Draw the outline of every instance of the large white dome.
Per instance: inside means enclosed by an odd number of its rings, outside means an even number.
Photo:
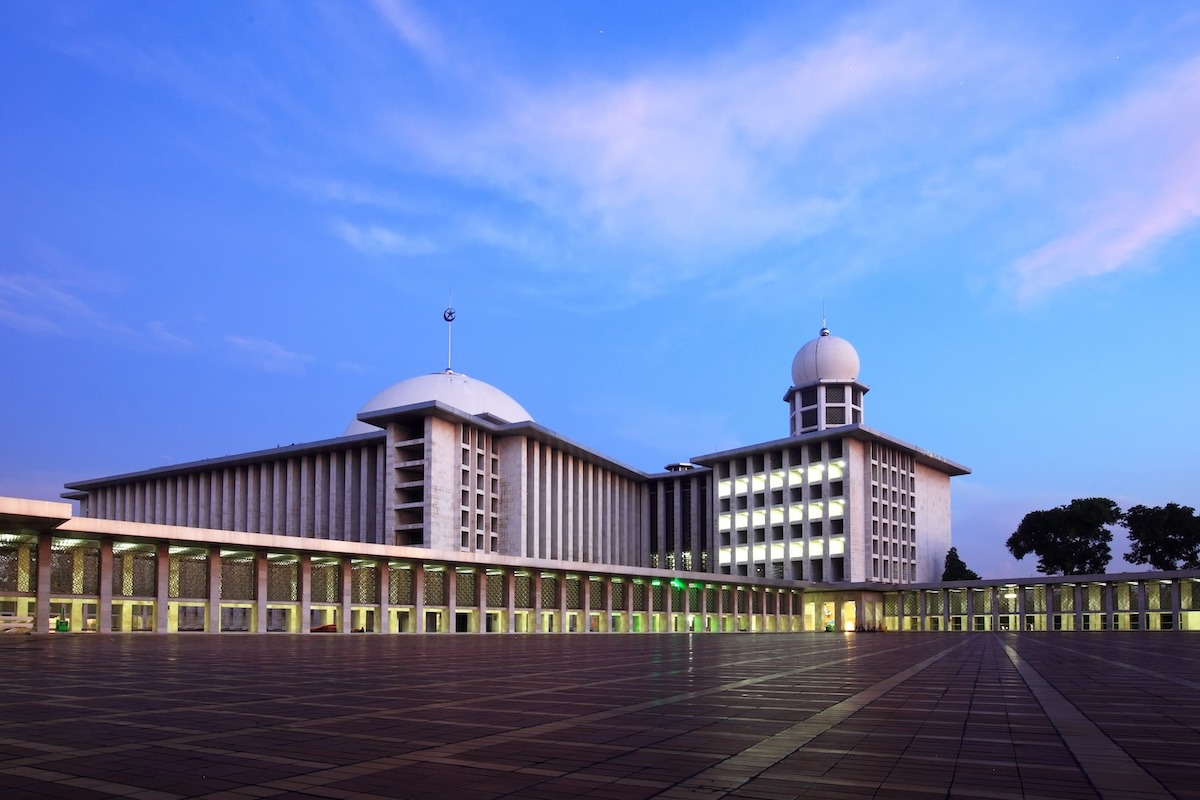
[[[399,382],[377,394],[359,409],[359,414],[432,401],[437,401],[463,412],[474,415],[489,414],[507,422],[531,421],[532,417],[522,406],[504,392],[484,382],[447,370],[447,371],[417,376]],[[372,432],[380,429],[356,418],[347,426],[344,435]]]
[[[807,343],[798,351],[793,361],[791,371],[794,386],[801,386],[822,381],[853,382],[857,380],[860,364],[858,355],[854,347],[846,340],[831,335],[827,328],[822,328],[818,337]]]

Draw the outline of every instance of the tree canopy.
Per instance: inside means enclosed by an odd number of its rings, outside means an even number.
[[[1200,521],[1193,508],[1172,503],[1162,507],[1133,506],[1124,514],[1124,521],[1132,548],[1127,558],[1130,563],[1143,564],[1148,563],[1154,568],[1160,570],[1191,569],[1200,568]]]
[[[1124,519],[1121,510],[1113,500],[1105,498],[1073,499],[1069,504],[1046,510],[1034,511],[1026,514],[1015,532],[1007,539],[1006,546],[1018,561],[1032,552],[1039,557],[1037,570],[1045,575],[1058,574],[1071,575],[1104,573],[1111,558],[1112,531],[1105,526],[1119,523]]]
[[[944,563],[944,570],[942,576],[943,581],[979,580],[980,576],[972,570],[968,568],[957,552],[956,547],[951,547],[946,555]]]

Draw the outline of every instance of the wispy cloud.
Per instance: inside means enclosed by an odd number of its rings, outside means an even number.
[[[426,63],[435,66],[445,62],[445,47],[443,39],[438,30],[409,3],[404,0],[372,0],[372,4],[379,15],[400,39]]]
[[[0,323],[27,334],[70,336],[86,329],[100,329],[128,334],[128,327],[110,319],[93,307],[86,296],[112,293],[112,277],[75,265],[67,255],[53,246],[37,243],[30,247],[27,267],[23,270],[0,274]]]
[[[515,189],[547,213],[572,217],[611,240],[651,242],[692,251],[714,246],[743,247],[778,238],[800,239],[831,224],[841,206],[844,184],[824,184],[817,173],[799,179],[795,168],[828,147],[814,142],[837,121],[872,104],[888,105],[905,92],[925,91],[937,78],[939,64],[950,57],[946,47],[914,35],[889,39],[864,34],[845,36],[827,45],[760,60],[717,59],[668,74],[644,75],[622,81],[581,81],[552,89],[511,89],[504,110],[460,136],[449,135],[439,123],[421,132],[420,147],[446,169],[471,171],[473,177]]]
[[[172,349],[181,350],[190,350],[196,348],[196,344],[188,338],[177,334],[170,330],[167,324],[161,321],[150,321],[146,326],[150,336],[153,341]]]
[[[1136,267],[1159,245],[1195,224],[1200,215],[1200,136],[1196,135],[1200,111],[1200,59],[1193,59],[1163,74],[1153,76],[1114,105],[1092,118],[1058,132],[1046,143],[1016,157],[1024,170],[1040,169],[1053,178],[1052,203],[1065,230],[1016,260],[1010,270],[1015,293],[1023,301],[1033,300],[1070,283]]]
[[[429,239],[417,236],[411,236],[383,225],[358,225],[338,218],[332,222],[333,232],[347,244],[358,251],[372,256],[389,255],[414,256],[426,255],[437,251],[437,246]]]
[[[301,373],[313,359],[309,356],[292,351],[275,342],[263,338],[235,335],[225,336],[226,342],[240,358],[253,367],[269,373]]]

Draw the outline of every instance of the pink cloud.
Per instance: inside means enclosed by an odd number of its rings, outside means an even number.
[[[1077,202],[1077,207],[1062,209],[1066,231],[1020,258],[1011,267],[1016,293],[1023,300],[1031,300],[1069,283],[1139,266],[1157,246],[1188,228],[1200,215],[1200,74],[1200,59],[1194,59],[1138,88],[1097,118],[1063,131],[1034,156],[1054,183],[1050,191],[1064,190],[1059,206]]]

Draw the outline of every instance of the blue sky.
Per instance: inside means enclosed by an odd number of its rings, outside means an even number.
[[[63,482],[338,435],[363,401],[396,380],[445,367],[444,307],[451,289],[456,309],[453,368],[503,388],[548,427],[641,469],[786,434],[790,360],[822,320],[860,351],[868,424],[973,468],[954,485],[954,541],[969,565],[990,577],[1034,575],[1035,558],[1014,562],[1002,545],[1025,512],[1099,494],[1129,504],[1199,503],[1194,476],[1200,335],[1200,9],[1193,3],[465,3],[368,3],[0,4],[0,340],[5,386],[0,395],[0,494],[56,499]]]

